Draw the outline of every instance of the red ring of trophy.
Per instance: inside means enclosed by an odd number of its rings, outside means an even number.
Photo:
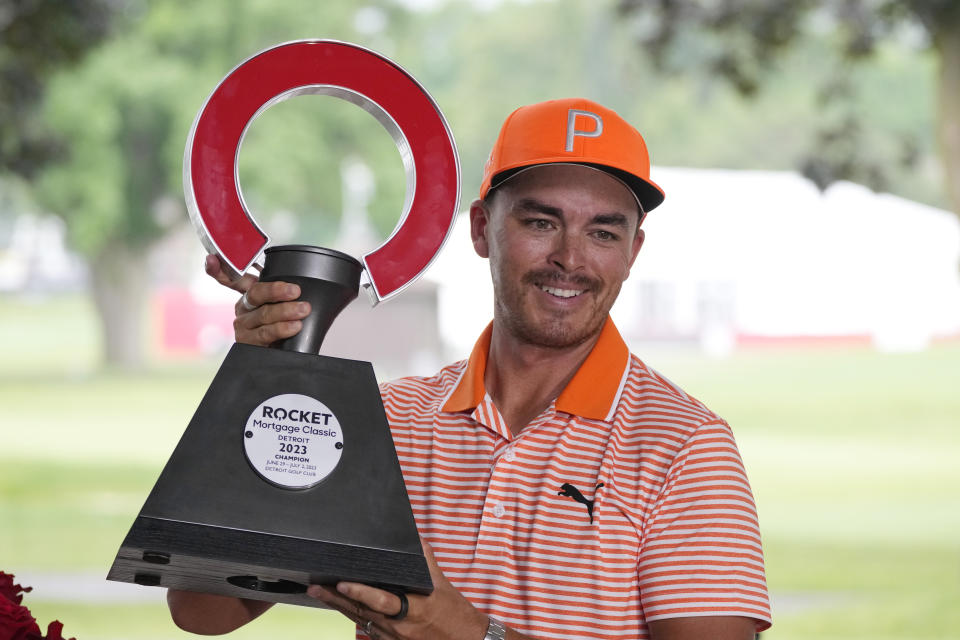
[[[239,147],[252,121],[271,105],[298,95],[317,94],[334,96],[356,104],[372,114],[392,136],[401,155],[406,174],[406,196],[400,222],[385,242],[361,258],[374,305],[396,294],[421,275],[439,251],[453,226],[459,199],[459,162],[452,134],[436,104],[416,80],[390,60],[354,44],[325,40],[308,40],[282,44],[258,53],[237,66],[221,81],[198,113],[188,137],[184,158],[184,187],[188,210],[207,250],[220,256],[236,278],[248,270],[270,241],[250,214],[242,196],[236,168]]]

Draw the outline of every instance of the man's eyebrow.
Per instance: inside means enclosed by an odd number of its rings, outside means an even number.
[[[514,209],[522,211],[532,211],[559,218],[562,218],[562,209],[542,202],[533,198],[523,198],[516,202]]]
[[[594,217],[592,221],[593,224],[608,226],[612,226],[624,228],[628,228],[628,221],[627,216],[621,213],[611,213],[607,214],[600,214]]]

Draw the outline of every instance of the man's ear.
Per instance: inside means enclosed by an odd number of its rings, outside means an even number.
[[[480,257],[485,258],[489,257],[489,246],[487,240],[486,234],[490,213],[486,205],[483,201],[478,199],[472,202],[469,210],[472,243],[476,252]]]
[[[632,243],[632,254],[630,262],[631,267],[637,257],[645,239],[645,230],[638,228]]]
[[[632,253],[628,266],[627,276],[629,276],[629,271],[637,257],[645,239],[645,234],[644,230],[638,228],[632,243],[631,249]]]

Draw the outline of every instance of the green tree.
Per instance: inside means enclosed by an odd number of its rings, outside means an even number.
[[[802,166],[804,173],[822,187],[838,179],[852,179],[883,189],[890,181],[889,173],[917,159],[916,140],[908,136],[899,141],[897,152],[882,158],[871,157],[856,109],[857,104],[850,66],[875,56],[891,38],[919,40],[937,55],[937,95],[936,134],[944,167],[945,187],[955,212],[960,213],[960,70],[960,4],[953,0],[813,0],[762,2],[754,0],[726,0],[722,2],[702,2],[698,0],[619,0],[618,12],[629,19],[636,40],[662,70],[690,70],[694,65],[705,73],[724,78],[743,95],[752,96],[777,72],[777,64],[795,45],[812,34],[838,52],[839,68],[824,74],[816,90],[820,107],[833,113],[821,122],[812,148]]]
[[[119,4],[108,0],[79,0],[68,2],[40,2],[25,0],[0,0],[0,171],[10,171],[27,178],[32,177],[39,169],[62,153],[62,146],[38,115],[45,84],[54,72],[77,63],[86,51],[107,35]]]
[[[355,41],[354,20],[357,9],[348,1],[317,3],[213,0],[199,4],[180,0],[157,0],[142,6],[143,11],[125,32],[103,44],[76,67],[50,81],[44,114],[47,125],[64,140],[67,158],[45,170],[37,186],[42,203],[67,221],[70,244],[90,261],[94,301],[101,321],[106,363],[130,367],[140,366],[145,359],[145,312],[150,291],[147,254],[166,233],[187,221],[182,205],[182,157],[188,130],[198,109],[219,80],[238,62],[272,44],[298,38],[322,36]],[[244,192],[261,222],[273,212],[257,210],[258,204],[282,195],[284,207],[292,208],[305,228],[329,229],[323,215],[336,219],[339,208],[339,153],[347,154],[359,137],[379,135],[376,129],[343,120],[367,114],[352,114],[329,121],[314,118],[302,108],[285,111],[287,118],[274,118],[268,135],[259,135],[260,123],[254,124],[244,145],[241,164]],[[375,146],[378,153],[391,153],[399,165],[397,150]],[[397,202],[402,203],[402,176],[397,177]],[[377,221],[398,216],[399,211],[376,215]],[[302,163],[309,154],[321,165]],[[389,197],[396,187],[379,190]]]
[[[133,368],[144,360],[144,314],[149,294],[146,252],[170,228],[171,218],[163,216],[164,205],[174,197],[176,180],[175,159],[178,153],[174,133],[184,118],[181,94],[192,78],[186,61],[154,56],[148,42],[134,36],[122,36],[92,54],[78,69],[59,77],[50,85],[46,109],[47,121],[66,142],[68,158],[45,169],[38,186],[41,203],[66,220],[70,245],[89,260],[92,295],[101,323],[105,362]]]

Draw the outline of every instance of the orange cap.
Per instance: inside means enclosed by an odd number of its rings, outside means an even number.
[[[648,212],[664,201],[664,191],[650,180],[650,161],[646,144],[640,133],[615,112],[595,102],[580,98],[547,101],[518,108],[506,119],[485,165],[479,197],[484,198],[490,189],[497,186],[524,168],[548,163],[570,163],[587,165],[604,170],[624,182],[634,193],[644,212]]]

